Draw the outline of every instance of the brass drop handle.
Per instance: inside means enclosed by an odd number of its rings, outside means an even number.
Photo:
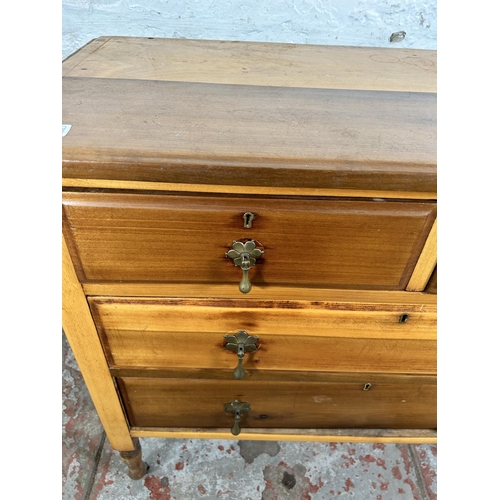
[[[241,419],[241,414],[250,412],[250,403],[245,402],[241,402],[237,400],[235,400],[230,403],[227,403],[224,405],[226,413],[234,413],[235,419],[233,426],[231,428],[231,433],[236,436],[240,433],[239,423]]]
[[[248,275],[250,267],[256,265],[256,259],[260,257],[265,251],[256,248],[256,244],[254,240],[250,240],[245,242],[233,241],[232,249],[227,252],[226,256],[232,259],[235,266],[241,267],[243,274],[242,280],[239,284],[239,290],[246,295],[252,288]]]
[[[235,335],[227,335],[223,338],[226,342],[224,348],[236,352],[238,359],[237,367],[234,369],[233,374],[234,378],[240,380],[244,378],[245,374],[242,364],[244,356],[246,352],[255,352],[258,348],[257,343],[260,337],[256,336],[249,336],[247,332],[243,330],[239,330]]]

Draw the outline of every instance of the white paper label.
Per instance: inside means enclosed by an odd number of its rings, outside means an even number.
[[[62,124],[62,137],[66,136],[71,128],[72,125],[68,124]]]

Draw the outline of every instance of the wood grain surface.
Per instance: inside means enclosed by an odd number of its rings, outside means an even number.
[[[120,281],[200,283],[200,291],[205,283],[233,284],[237,288],[243,272],[226,255],[234,241],[255,240],[265,252],[249,272],[253,286],[284,285],[396,290],[405,288],[434,220],[436,209],[434,203],[336,200],[280,198],[193,196],[169,195],[165,193],[156,195],[65,192],[63,196],[64,228],[80,279],[84,282]],[[243,214],[250,211],[257,215],[251,228],[243,228]]]
[[[407,286],[407,291],[423,291],[426,287],[434,270],[435,270],[437,262],[437,220],[435,220],[432,228],[428,236],[425,244],[420,255],[409,282]]]
[[[113,379],[109,372],[105,356],[101,346],[89,308],[71,261],[64,238],[62,244],[63,273],[62,292],[62,322],[65,333],[93,401],[95,407],[107,436],[113,448],[123,451],[129,451],[134,450],[134,443],[129,433],[128,423],[125,418]]]
[[[89,43],[63,62],[63,75],[73,77],[160,80],[230,84],[371,90],[409,91],[416,92],[436,92],[437,52],[430,50],[393,48],[357,47],[257,42],[173,39],[142,37],[99,37]]]
[[[416,377],[395,377],[392,383],[373,384],[369,390],[363,390],[364,384],[355,378],[350,382],[331,384],[320,383],[228,381],[136,378],[117,378],[130,423],[134,427],[170,427],[231,428],[235,416],[224,412],[224,405],[236,399],[251,404],[251,413],[242,415],[241,428],[340,428],[344,427],[377,428],[436,428],[436,384],[423,381]]]
[[[437,294],[437,266],[436,266],[429,280],[425,289],[425,292],[431,294]]]
[[[436,192],[436,95],[431,93],[253,86],[142,80],[68,77],[63,79],[63,122],[73,126],[63,140],[63,177],[159,182],[342,189],[354,190]]]
[[[130,435],[141,437],[184,439],[212,439],[235,440],[250,440],[306,442],[377,443],[431,444],[437,443],[437,429],[358,429],[354,428],[334,429],[264,429],[260,428],[248,429],[243,429],[238,436],[232,435],[227,428],[210,429],[200,428],[155,428],[133,427]]]
[[[355,311],[337,308],[331,304],[287,302],[254,302],[250,304],[240,301],[120,299],[105,299],[89,298],[90,303],[102,344],[111,367],[224,369],[235,368],[238,360],[234,352],[224,349],[226,335],[234,335],[239,329],[259,337],[259,350],[245,355],[243,367],[264,372],[270,370],[405,373],[436,373],[436,315],[432,313],[411,313],[374,310]]]
[[[63,178],[62,182],[63,188],[86,188],[96,190],[123,190],[144,192],[149,191],[160,191],[195,193],[213,193],[218,194],[287,196],[322,197],[374,198],[387,199],[435,200],[438,194],[431,192],[401,191],[389,191],[385,190],[375,191],[367,191],[352,189],[281,187],[223,185],[203,184],[132,181],[96,179]]]
[[[362,383],[363,388],[367,383],[371,384],[392,383],[396,374],[401,383],[412,383],[416,381],[420,383],[436,384],[436,376],[427,374],[406,374],[371,372],[343,372],[311,371],[307,372],[286,370],[282,371],[275,370],[263,371],[249,369],[243,380],[257,382],[316,382],[332,384],[341,383],[349,383],[354,380]],[[109,368],[112,376],[120,378],[144,378],[198,380],[209,380],[214,381],[219,380],[232,381],[232,377],[228,376],[233,369],[215,369],[153,368]]]
[[[289,286],[268,286],[264,288],[253,288],[251,294],[244,297],[250,304],[253,300],[324,302],[329,302],[340,309],[357,310],[363,311],[367,309],[384,311],[437,312],[437,297],[421,292],[356,290],[297,287]],[[84,283],[82,287],[86,294],[92,296],[123,297],[149,297],[166,298],[171,297],[200,298],[200,289],[198,285],[194,284],[134,283],[116,283]],[[206,284],[204,288],[204,295],[211,298],[234,299],[242,299],[241,292],[231,284],[226,285]]]

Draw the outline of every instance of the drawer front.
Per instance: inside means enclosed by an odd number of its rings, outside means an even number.
[[[428,202],[401,202],[249,197],[185,196],[169,194],[134,194],[65,192],[63,196],[64,229],[79,278],[84,282],[128,281],[200,283],[200,288],[207,283],[238,285],[244,272],[226,255],[234,241],[254,240],[263,254],[250,269],[249,276],[253,286],[284,285],[337,288],[401,290],[405,288],[435,217],[435,204]],[[255,215],[250,227],[245,229],[243,215],[249,211]]]
[[[225,411],[225,405],[235,400],[250,404],[250,413],[242,413],[240,429],[251,428],[394,428],[436,428],[436,388],[435,379],[431,377],[398,377],[380,382],[373,378],[367,391],[366,380],[353,376],[351,381],[325,383],[307,382],[267,382],[166,379],[124,377],[117,379],[119,388],[131,427],[162,428],[166,427],[229,428],[234,424],[234,415]]]
[[[238,364],[237,354],[227,348],[225,337],[243,330],[250,336],[258,336],[257,350],[248,349],[243,358],[243,369],[251,371],[282,370],[348,372],[436,373],[436,314],[413,311],[407,313],[410,307],[384,310],[384,306],[358,306],[358,310],[346,310],[339,304],[284,301],[220,300],[194,299],[88,298],[108,361],[112,368],[188,368],[226,370],[229,380],[233,376],[231,372]]]

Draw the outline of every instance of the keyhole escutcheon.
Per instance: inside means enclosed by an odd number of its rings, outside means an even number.
[[[247,212],[243,215],[244,223],[244,228],[251,228],[252,226],[252,222],[255,218],[255,214],[254,214],[251,212]]]

